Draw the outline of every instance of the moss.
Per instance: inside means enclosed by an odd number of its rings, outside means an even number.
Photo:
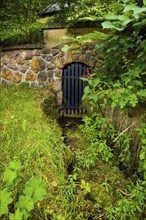
[[[67,167],[73,163],[75,159],[75,157],[72,151],[69,147],[65,147],[64,150],[64,162]]]
[[[92,189],[90,194],[89,195],[90,200],[95,201],[100,201],[100,205],[103,207],[104,207],[108,204],[113,202],[114,198],[107,192],[104,186],[97,184],[99,183],[93,182],[89,185],[91,185],[91,189]]]
[[[82,150],[85,149],[86,149],[86,143],[82,134],[81,133],[79,128],[70,128],[72,129],[68,129],[66,133],[67,138],[67,142],[71,147],[72,150],[75,151],[78,149]]]
[[[58,120],[61,116],[60,111],[57,105],[56,98],[56,96],[52,93],[50,91],[48,95],[47,93],[47,95],[44,99],[42,103],[42,108],[46,116],[50,116],[48,117],[51,118]]]
[[[93,198],[93,200],[96,200],[96,198],[92,196],[98,194],[100,198],[100,189],[104,195],[105,194],[105,199],[107,195],[106,194],[109,194],[110,199],[114,202],[115,198],[119,197],[119,189],[123,191],[129,192],[128,191],[128,189],[130,184],[128,180],[126,179],[125,178],[121,172],[117,167],[113,167],[108,164],[109,163],[104,163],[103,161],[99,160],[98,161],[95,166],[87,170],[87,169],[81,171],[79,178],[79,179],[83,179],[91,184],[91,198]],[[101,195],[101,200],[104,200],[104,196]],[[92,191],[93,189],[93,193]]]

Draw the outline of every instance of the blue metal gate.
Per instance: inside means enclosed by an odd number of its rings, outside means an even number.
[[[83,76],[86,76],[88,67],[84,64],[80,63],[72,63],[68,65],[63,69],[63,100],[64,116],[73,116],[82,115],[84,112],[84,110],[82,106],[81,105],[81,101],[85,85],[86,84],[85,81],[81,80],[82,75]]]

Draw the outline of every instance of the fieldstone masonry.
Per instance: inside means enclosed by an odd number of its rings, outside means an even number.
[[[1,53],[1,66],[0,81],[1,83],[17,85],[21,83],[28,83],[30,87],[39,86],[37,87],[45,88],[43,87],[49,88],[52,92],[56,93],[57,102],[60,106],[62,103],[62,71],[64,66],[70,63],[75,62],[80,62],[85,64],[89,66],[91,70],[96,69],[101,69],[103,65],[102,58],[103,60],[103,54],[96,54],[94,44],[81,45],[77,45],[79,44],[72,42],[67,44],[69,49],[65,52],[63,52],[64,44],[60,45],[53,48],[48,48],[48,47],[41,49],[20,49],[5,51],[3,50]]]

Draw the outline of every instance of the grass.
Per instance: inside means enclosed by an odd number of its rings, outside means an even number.
[[[45,95],[46,91],[26,88],[22,87],[1,87],[1,163],[0,168],[2,172],[9,161],[15,158],[20,158],[25,165],[25,169],[28,170],[33,164],[37,169],[39,174],[43,161],[49,163],[45,170],[51,163],[51,166],[53,177],[57,167],[62,167],[61,158],[57,158],[62,154],[58,154],[58,150],[59,152],[63,143],[61,134],[61,130],[55,120],[49,119],[45,117],[41,108],[41,103]],[[28,177],[34,174],[34,170],[30,169],[28,173]]]
[[[11,160],[15,159],[19,159],[23,165],[23,169],[21,173],[23,180],[23,184],[21,187],[23,188],[25,183],[31,176],[38,177],[42,177],[47,184],[47,190],[53,192],[58,185],[64,184],[66,172],[65,171],[63,161],[63,151],[62,149],[64,145],[63,143],[62,134],[60,127],[57,123],[56,120],[45,116],[41,108],[43,100],[48,96],[48,91],[36,89],[30,89],[26,86],[18,87],[12,87],[0,86],[0,97],[1,101],[0,110],[0,154],[0,174],[1,178],[6,167]],[[2,187],[2,180],[1,183]]]
[[[46,90],[35,88],[30,89],[26,86],[19,86],[15,87],[9,86],[0,86],[0,99],[1,101],[0,110],[0,174],[1,178],[0,183],[0,187],[3,188],[4,184],[2,181],[3,173],[9,162],[15,159],[19,159],[23,165],[22,169],[20,174],[23,180],[17,187],[17,192],[16,201],[23,191],[26,183],[32,176],[36,177],[41,177],[46,183],[47,194],[44,200],[36,205],[29,219],[32,220],[66,220],[111,219],[105,216],[111,215],[111,210],[110,205],[115,206],[121,198],[126,198],[122,193],[129,192],[133,189],[133,185],[129,180],[124,177],[118,168],[104,162],[93,153],[95,153],[90,144],[83,135],[82,129],[73,127],[66,130],[67,146],[63,143],[62,131],[56,119],[58,119],[58,113],[53,111],[54,99],[48,97],[52,97],[50,92]],[[142,219],[139,213],[130,219]],[[2,220],[8,220],[9,216],[3,216]],[[90,167],[83,167],[85,163],[89,163]],[[114,210],[118,212],[119,206]],[[131,201],[128,196],[126,201]],[[10,206],[11,212],[14,208]],[[71,169],[69,174],[69,166]]]

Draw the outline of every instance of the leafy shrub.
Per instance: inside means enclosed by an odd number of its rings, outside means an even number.
[[[43,29],[42,31],[43,25],[39,23],[15,23],[14,21],[12,25],[9,21],[2,22],[2,21],[0,22],[1,26],[0,37],[0,41],[3,46],[7,46],[21,44],[25,44],[30,43],[28,44],[39,43],[43,43]]]

